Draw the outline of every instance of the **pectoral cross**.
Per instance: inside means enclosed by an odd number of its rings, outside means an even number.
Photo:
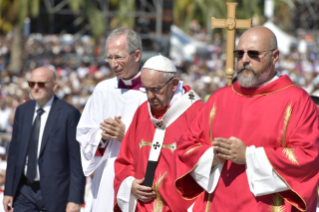
[[[174,143],[170,144],[163,144],[162,147],[165,148],[166,148],[172,151],[172,153],[176,150],[177,146],[175,141]],[[150,146],[151,148],[152,144],[152,143],[144,141],[145,140],[141,140],[140,144],[139,142],[139,147],[140,149],[145,146]]]
[[[160,147],[159,141],[158,143],[157,141],[155,145],[154,143],[153,146],[155,150]]]
[[[192,91],[191,91],[188,96],[190,97],[188,98],[192,101],[190,102],[193,103],[194,97],[195,97]]]
[[[235,33],[235,29],[247,29],[251,28],[251,19],[245,20],[240,20],[236,19],[236,9],[237,3],[227,3],[227,19],[216,19],[212,16],[212,22],[211,27],[214,28],[227,28],[226,57],[226,73],[228,80],[228,85],[232,85],[232,80],[234,73],[234,53],[233,55],[234,47]]]

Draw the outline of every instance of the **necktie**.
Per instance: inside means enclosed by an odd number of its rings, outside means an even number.
[[[27,176],[26,176],[30,183],[34,183],[33,182],[36,176],[37,162],[37,156],[38,146],[39,134],[41,122],[41,116],[44,112],[45,111],[41,108],[40,107],[37,111],[37,115],[34,122],[32,127],[31,132],[28,148],[27,157],[28,155],[27,170]]]

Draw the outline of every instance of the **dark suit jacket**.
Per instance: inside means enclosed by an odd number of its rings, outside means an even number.
[[[67,202],[84,203],[84,197],[85,178],[82,170],[79,144],[76,140],[76,129],[80,116],[79,111],[67,103],[55,97],[51,107],[43,134],[42,142],[38,161],[40,176],[40,184],[43,200],[48,211],[52,212],[65,211]],[[19,193],[18,188],[19,182],[24,174],[27,150],[29,141],[35,107],[36,102],[32,100],[23,104],[18,107],[15,114],[12,138],[9,150],[7,167],[5,188],[4,195],[9,195],[14,197]]]

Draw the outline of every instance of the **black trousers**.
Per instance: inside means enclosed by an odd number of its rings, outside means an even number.
[[[40,187],[40,183],[38,182],[33,182],[32,184],[27,180],[25,176],[22,176],[19,185],[16,196],[15,196],[13,204],[14,212],[47,212],[43,200]]]

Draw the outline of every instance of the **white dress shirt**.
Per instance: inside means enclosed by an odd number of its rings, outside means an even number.
[[[45,111],[44,112],[41,116],[41,122],[39,134],[38,149],[37,154],[37,158],[39,158],[39,155],[41,147],[42,140],[43,134],[48,117],[51,107],[53,102],[54,96],[41,108]],[[38,103],[36,103],[33,119],[33,123],[37,115],[37,112],[36,112],[40,107]],[[37,163],[37,172],[34,181],[38,181],[40,180],[39,167]],[[25,170],[24,171],[25,177],[27,173],[28,156],[26,156]]]

